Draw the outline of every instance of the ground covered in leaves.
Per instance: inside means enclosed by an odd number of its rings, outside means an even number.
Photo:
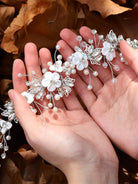
[[[30,41],[36,43],[38,48],[46,47],[52,50],[55,46],[56,42],[60,39],[59,36],[61,29],[67,27],[77,32],[81,26],[85,25],[97,30],[101,34],[107,34],[110,29],[113,29],[116,34],[123,34],[125,38],[130,37],[131,39],[138,38],[138,0],[63,0],[0,0],[0,104],[2,105],[7,99],[7,92],[12,86],[12,82],[11,77],[13,60],[16,58],[23,58],[23,50],[25,43]],[[67,182],[63,174],[56,168],[52,166],[42,159],[28,146],[21,128],[20,125],[15,125],[11,132],[12,136],[12,140],[10,143],[10,148],[7,159],[3,161],[0,161],[1,166],[0,171],[0,184],[44,184],[42,183],[51,184],[66,184]],[[118,150],[117,151],[120,162],[119,181],[120,184],[134,184],[138,183],[138,166],[136,161]]]

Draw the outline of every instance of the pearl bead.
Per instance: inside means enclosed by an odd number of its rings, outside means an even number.
[[[60,100],[60,95],[56,94],[54,98],[56,99],[54,100]]]
[[[121,58],[122,54],[122,53],[119,54]]]
[[[43,68],[42,71],[43,74],[47,72],[47,69],[45,68]]]
[[[98,76],[98,72],[97,71],[93,71],[93,74],[96,78]]]
[[[7,141],[11,140],[11,136],[9,135],[7,135],[6,138],[6,140],[9,140]]]
[[[82,42],[82,38],[79,34],[79,36],[77,36],[76,40],[80,42],[81,40]]]
[[[58,55],[57,58],[58,60],[62,60],[62,55]]]
[[[88,75],[89,74],[89,70],[87,69],[86,69],[83,71],[84,75]]]
[[[109,67],[107,66],[109,65],[105,62],[101,65],[105,68]]]
[[[93,29],[91,31],[94,36],[97,32],[97,30]]]
[[[66,67],[69,67],[70,63],[67,61],[64,63]]]
[[[72,69],[76,67],[75,66],[72,62],[70,65],[70,66]]]
[[[87,89],[88,87],[88,90],[92,90],[92,85],[88,85]]]
[[[105,37],[103,35],[99,35],[99,39],[101,40]]]
[[[76,69],[72,69],[71,73],[74,74],[76,74]]]
[[[56,49],[59,50],[60,49],[60,45],[56,45]]]
[[[6,153],[2,153],[1,156],[2,159],[5,159],[6,157]]]
[[[4,151],[8,151],[9,147],[8,149],[8,146],[4,146]]]
[[[50,61],[46,64],[49,66],[53,65],[52,64],[52,62]]]
[[[54,107],[53,110],[54,111],[56,112],[58,109],[57,107]]]
[[[0,149],[4,148],[3,147],[3,144],[1,142],[0,144]]]
[[[17,75],[19,78],[23,76],[22,75],[21,73],[17,73],[19,74]]]
[[[49,95],[48,93],[46,96],[47,99],[50,99],[51,97],[50,93]]]
[[[53,104],[52,103],[48,103],[48,107],[51,108],[53,107]]]
[[[114,85],[117,81],[117,79],[115,78],[114,79],[113,77],[112,82]]]
[[[121,62],[124,62],[124,58],[122,57],[120,58]]]

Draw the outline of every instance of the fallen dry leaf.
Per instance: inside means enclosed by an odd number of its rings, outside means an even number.
[[[44,163],[44,162],[38,154],[31,149],[29,145],[23,145],[18,151],[17,153],[12,153],[3,161],[1,170],[0,175],[0,180],[1,184],[22,184],[20,183],[27,184],[53,184],[67,184],[67,182],[65,176],[62,174],[63,173],[53,166],[48,164],[49,163]]]
[[[121,34],[125,37],[124,38],[130,37],[132,39],[138,39],[138,30],[137,32],[138,24],[138,7],[135,8],[131,10],[123,12],[123,13],[115,15],[111,15],[106,18],[103,18],[100,14],[100,13],[93,11],[92,12],[88,11],[88,7],[86,7],[82,10],[84,10],[85,18],[85,25],[93,29],[97,29],[98,33],[100,34],[107,35],[107,34],[112,28],[117,35]]]
[[[4,6],[0,6],[0,42],[3,36],[4,32],[4,31],[10,24],[14,16],[15,10],[15,8],[13,7]]]
[[[16,10],[20,10],[19,9],[21,6],[21,4],[26,2],[28,0],[0,0],[0,2],[4,3],[6,5],[10,6],[14,6]]]
[[[3,103],[5,103],[5,101],[9,99],[8,96],[8,92],[10,88],[11,90],[12,86],[12,80],[8,79],[1,79],[0,82],[0,96],[2,100]]]
[[[126,5],[127,4],[127,0],[113,0],[114,2],[120,5]]]
[[[23,4],[20,10],[18,15],[13,21],[10,26],[10,27],[7,28],[4,34],[4,37],[2,42],[1,47],[8,52],[15,54],[19,53],[18,52],[18,48],[14,45],[15,38],[13,37],[16,35],[14,35],[18,30],[22,29],[22,28],[26,30],[26,26],[30,24],[32,22],[33,18],[39,14],[45,13],[43,12],[51,5],[54,0],[50,1],[50,0],[43,1],[45,0],[38,0],[34,1],[32,0],[28,0],[27,3],[28,4]]]
[[[98,11],[104,18],[110,15],[114,15],[117,14],[124,12],[128,10],[130,10],[130,8],[128,8],[120,6],[117,4],[110,0],[76,0],[79,2],[83,4],[87,4],[89,8],[90,11]]]
[[[22,52],[25,44],[26,42],[31,41],[37,44],[38,48],[43,47],[54,48],[54,47],[56,43],[59,38],[59,32],[65,27],[73,28],[76,25],[78,12],[78,8],[72,5],[73,2],[68,6],[73,7],[68,9],[68,12],[61,4],[50,1],[46,1],[38,0],[36,1],[28,0],[26,4],[24,6],[23,4],[18,16],[14,19],[10,26],[5,32],[4,37],[2,41],[1,47],[6,51],[10,53],[17,54],[18,54],[19,51]]]

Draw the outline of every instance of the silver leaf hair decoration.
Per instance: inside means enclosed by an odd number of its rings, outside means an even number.
[[[117,80],[114,75],[114,71],[119,71],[119,66],[114,64],[113,61],[116,56],[117,51],[120,56],[120,61],[126,64],[128,63],[124,59],[120,50],[120,41],[124,39],[122,35],[119,35],[118,38],[112,29],[104,39],[104,35],[98,35],[96,30],[94,28],[91,32],[93,36],[93,39],[89,39],[88,42],[83,41],[81,36],[77,36],[78,46],[74,47],[75,52],[70,56],[68,58],[63,64],[62,59],[62,55],[57,55],[57,51],[61,49],[59,45],[56,46],[56,50],[54,56],[55,61],[53,65],[52,61],[47,63],[49,69],[43,68],[42,70],[43,76],[36,75],[35,71],[32,71],[32,81],[27,81],[26,84],[28,90],[23,92],[21,95],[25,97],[31,109],[35,113],[40,113],[43,120],[43,124],[45,124],[45,120],[42,113],[41,109],[43,108],[45,110],[53,109],[53,111],[57,111],[58,107],[56,107],[56,101],[60,100],[64,96],[69,96],[75,84],[75,80],[72,76],[78,71],[83,72],[84,75],[88,75],[89,79],[88,90],[92,90],[91,75],[98,76],[98,72],[95,70],[93,70],[93,64],[104,68],[105,69],[109,67],[112,74],[112,82],[116,84]],[[12,127],[12,120],[16,123],[18,122],[15,112],[14,107],[12,102],[5,102],[4,109],[0,108],[2,117],[7,118],[7,120],[0,119],[0,147],[3,151],[0,158],[5,159],[6,157],[6,152],[8,149],[7,141],[11,140],[10,131]],[[138,51],[138,40],[134,39],[134,40],[127,38],[126,40],[130,46],[131,46]],[[41,102],[45,97],[49,101],[47,106],[42,105]],[[23,74],[19,73],[17,77],[23,77]]]

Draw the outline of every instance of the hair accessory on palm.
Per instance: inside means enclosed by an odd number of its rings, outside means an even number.
[[[47,110],[52,109],[57,112],[56,101],[64,96],[68,96],[71,92],[72,88],[75,84],[75,80],[72,76],[78,71],[83,73],[84,75],[88,75],[89,79],[88,90],[92,90],[91,79],[91,75],[98,76],[98,72],[95,70],[93,70],[93,65],[96,65],[105,69],[109,67],[111,71],[112,75],[112,82],[115,83],[116,79],[114,76],[114,71],[119,71],[119,66],[112,63],[115,57],[116,59],[116,54],[119,53],[121,62],[128,63],[124,59],[120,50],[119,44],[123,38],[122,34],[118,36],[111,30],[104,40],[104,35],[98,35],[96,30],[92,30],[93,39],[89,39],[87,43],[83,41],[81,36],[77,36],[78,46],[74,47],[75,52],[70,56],[68,58],[63,64],[61,55],[57,55],[57,51],[61,49],[59,45],[56,46],[56,50],[54,56],[55,61],[53,65],[52,61],[47,63],[49,69],[42,69],[43,76],[40,76],[35,73],[35,71],[32,71],[32,81],[27,81],[26,85],[29,89],[21,94],[26,98],[27,102],[30,106],[31,110],[35,113],[41,113],[42,118],[45,125],[45,121],[41,109]],[[7,118],[7,121],[0,119],[0,149],[4,150],[1,156],[3,160],[6,156],[6,151],[8,150],[7,141],[11,139],[10,134],[10,130],[12,126],[12,119],[16,123],[18,122],[12,102],[6,102],[5,109],[0,109],[2,111],[1,115]],[[132,40],[128,37],[126,40],[128,43],[130,45],[138,51],[138,40]],[[42,99],[47,99],[48,103],[46,107],[40,102],[44,100]],[[19,72],[18,77],[25,76],[20,73]]]

